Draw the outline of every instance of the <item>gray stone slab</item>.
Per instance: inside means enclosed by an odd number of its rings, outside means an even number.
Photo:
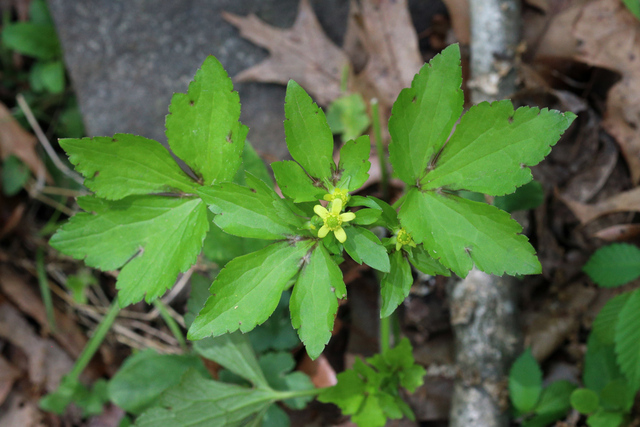
[[[298,0],[84,0],[48,0],[63,45],[65,58],[77,95],[88,133],[93,136],[110,135],[119,132],[133,133],[165,142],[164,121],[172,93],[186,92],[188,84],[207,55],[213,54],[221,61],[231,76],[267,57],[267,52],[240,38],[235,28],[222,19],[221,12],[226,11],[241,15],[254,13],[266,22],[279,27],[291,27],[296,16]],[[284,88],[276,85],[244,83],[236,85],[242,104],[242,122],[250,127],[249,137],[259,151],[270,160],[286,157],[283,127]],[[329,36],[339,44],[346,25],[348,0],[317,0],[312,3]]]

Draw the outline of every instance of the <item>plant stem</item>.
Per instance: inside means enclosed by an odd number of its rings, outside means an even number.
[[[312,388],[314,389],[302,390],[295,390],[279,392],[277,394],[277,400],[285,400],[293,398],[310,396],[314,396],[320,393],[323,390],[320,388]]]
[[[44,251],[40,246],[36,253],[36,267],[39,285],[46,313],[48,325],[51,331],[55,331],[56,325],[54,310],[52,300],[51,289],[49,288],[47,276],[44,264]]]
[[[188,347],[183,334],[178,324],[175,320],[170,314],[163,302],[157,299],[153,301],[154,306],[157,308],[160,314],[163,319],[178,342],[183,351],[188,352]]]
[[[72,369],[66,377],[70,380],[77,380],[82,372],[86,367],[100,346],[115,320],[120,310],[120,307],[116,298],[113,302],[110,309],[100,323],[92,336],[87,343]]]
[[[386,161],[386,155],[383,144],[382,138],[379,108],[379,101],[375,98],[371,100],[371,108],[372,122],[377,153],[380,162],[381,178],[381,183],[382,199],[387,201],[389,197],[389,182],[388,171]]]
[[[389,349],[390,347],[391,317],[394,314],[380,319],[380,352],[383,353]]]

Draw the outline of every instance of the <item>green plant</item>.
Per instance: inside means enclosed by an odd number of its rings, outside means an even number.
[[[542,372],[528,350],[513,364],[510,375],[510,386],[511,400],[517,415],[525,418],[523,425],[528,427],[543,426],[562,418],[570,407],[587,416],[587,424],[591,427],[617,427],[627,425],[630,420],[630,412],[640,385],[640,290],[620,294],[610,299],[601,310],[594,321],[592,330],[587,341],[587,349],[584,362],[583,387],[579,388],[569,384],[561,386],[559,381],[542,390]],[[607,288],[618,287],[640,277],[640,250],[635,246],[628,244],[614,244],[604,247],[595,252],[583,269],[596,284]],[[553,387],[562,388],[562,393],[548,393],[547,404],[551,402],[556,412],[552,414],[545,414],[544,395]]]
[[[574,384],[563,380],[554,382],[546,387],[543,387],[542,374],[540,367],[528,348],[512,365],[509,376],[509,387],[510,397],[514,410],[514,415],[523,419],[522,426],[527,427],[542,427],[550,425],[556,421],[562,419],[570,408],[570,397],[576,388]]]
[[[406,193],[392,205],[374,197],[353,195],[368,179],[370,143],[366,135],[344,143],[337,166],[333,160],[334,139],[323,112],[297,83],[289,81],[285,102],[285,136],[293,161],[274,162],[271,166],[283,197],[277,195],[267,174],[242,173],[252,155],[245,141],[248,129],[239,122],[240,106],[238,96],[221,64],[213,57],[207,58],[185,94],[174,94],[166,121],[166,136],[173,153],[185,162],[189,170],[184,172],[160,143],[139,136],[120,134],[110,137],[61,140],[61,144],[94,195],[77,199],[82,209],[50,239],[52,247],[103,270],[121,269],[116,283],[120,306],[158,299],[196,260],[208,233],[245,239],[232,249],[240,256],[229,258],[209,289],[210,294],[189,328],[188,339],[196,341],[196,351],[207,342],[227,342],[267,321],[281,302],[283,293],[292,287],[289,302],[291,322],[312,359],[318,357],[330,338],[339,301],[347,292],[339,265],[346,255],[381,272],[382,317],[388,317],[407,295],[412,282],[411,265],[430,275],[455,273],[464,277],[473,266],[492,274],[539,274],[540,265],[520,226],[503,210],[456,196],[463,189],[501,197],[532,180],[529,168],[542,160],[576,116],[570,113],[524,107],[515,111],[509,100],[474,106],[462,117],[453,135],[452,130],[463,111],[459,47],[453,44],[421,69],[410,87],[400,93],[389,122],[391,163],[396,174],[406,185]],[[231,426],[250,420],[256,426],[275,401],[319,395],[322,400],[335,402],[364,425],[382,425],[387,417],[396,418],[411,413],[399,398],[398,386],[413,389],[422,382],[422,370],[415,365],[407,340],[391,350],[385,338],[382,353],[342,375],[338,388],[321,391],[306,388],[284,391],[261,377],[248,361],[241,370],[210,357],[254,386],[240,390],[188,372],[179,385],[164,392],[160,409],[150,409],[138,420],[141,425],[163,419],[163,425],[185,425],[204,407],[224,408],[219,400],[242,395],[243,409],[219,409]],[[209,246],[209,254],[218,253],[215,243]]]

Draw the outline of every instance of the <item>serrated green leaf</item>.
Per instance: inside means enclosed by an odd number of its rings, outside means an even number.
[[[356,218],[350,223],[356,225],[370,225],[376,223],[380,218],[383,212],[378,209],[374,209],[364,208],[366,209],[361,209],[355,212]]]
[[[408,252],[409,262],[418,270],[425,274],[432,275],[430,276],[440,275],[449,277],[452,273],[438,261],[432,258],[421,244]]]
[[[322,198],[328,191],[322,183],[318,181],[313,181],[306,173],[299,164],[293,161],[279,161],[271,164],[276,180],[283,194],[292,199],[295,203],[306,202],[315,202]]]
[[[531,418],[524,421],[521,425],[521,427],[546,427],[555,426],[554,422],[562,418],[557,416],[553,414],[537,414]]]
[[[208,290],[211,284],[211,279],[197,273],[193,273],[190,280],[190,289],[189,298],[187,302],[187,312],[184,316],[185,325],[188,329],[193,322],[193,321],[205,303],[210,294]]]
[[[590,389],[581,388],[573,391],[571,395],[570,400],[571,405],[574,409],[582,414],[591,414],[595,412],[600,407],[598,394]]]
[[[360,188],[366,181],[369,177],[368,172],[372,163],[369,162],[370,152],[370,142],[369,137],[365,135],[360,137],[355,140],[349,140],[343,145],[340,151],[340,158],[338,166],[338,173],[340,177],[335,187],[346,189],[349,191],[354,191]]]
[[[254,239],[235,236],[224,232],[215,223],[211,225],[203,244],[203,254],[206,258],[215,263],[221,268],[229,261],[239,256],[254,252],[266,246],[269,242],[262,239]],[[209,212],[210,219],[213,219],[213,214]]]
[[[542,372],[530,349],[527,349],[523,354],[519,356],[510,369],[509,378],[509,389],[511,401],[515,408],[520,412],[527,413],[533,410],[538,402],[542,391]]]
[[[611,381],[615,379],[621,378],[622,375],[616,361],[616,357],[613,345],[604,345],[600,343],[596,335],[591,333],[587,341],[587,351],[585,355],[585,363],[583,376],[583,380],[586,387],[598,393]]]
[[[322,389],[318,397],[319,401],[325,403],[333,403],[337,405],[345,415],[355,414],[360,409],[365,398],[365,381],[353,370],[347,370],[337,375],[337,385]]]
[[[402,90],[393,106],[389,126],[392,141],[389,145],[390,160],[399,178],[409,185],[415,185],[417,180],[423,177],[429,165],[447,141],[454,125],[463,111],[464,96],[461,89],[462,77],[459,46],[455,44],[448,47],[421,68],[414,78],[411,87]]]
[[[387,417],[378,398],[378,395],[370,394],[366,396],[362,409],[351,417],[351,421],[358,425],[360,427],[381,427],[385,425],[387,420]]]
[[[173,95],[166,120],[166,136],[171,149],[179,157],[202,179],[205,185],[210,185],[215,182],[231,181],[241,164],[244,144],[248,128],[239,122],[240,112],[240,104],[238,94],[233,89],[233,84],[220,62],[214,56],[208,56],[189,85],[187,94],[177,93]]]
[[[296,363],[291,354],[286,352],[264,354],[260,359],[260,366],[265,375],[270,387],[275,390],[282,391],[297,391],[310,390],[315,387],[308,376],[301,372],[290,372],[295,368]],[[282,402],[292,409],[304,409],[309,401],[313,399],[313,396],[304,396],[285,400]]]
[[[85,177],[85,185],[98,196],[110,200],[116,200],[132,195],[144,195],[150,193],[195,193],[197,188],[195,183],[178,165],[167,150],[159,142],[139,136],[127,134],[117,134],[112,137],[99,137],[75,139],[63,139],[59,141],[77,171]]]
[[[4,161],[2,165],[2,178],[1,178],[3,193],[8,196],[12,196],[20,192],[30,176],[29,168],[17,157],[14,155],[9,155]]]
[[[316,359],[322,352],[325,346],[330,340],[338,305],[338,299],[346,298],[346,289],[340,268],[333,260],[323,245],[318,245],[313,251],[308,261],[302,269],[294,287],[290,301],[291,320],[293,327],[297,329],[300,339],[305,345],[307,352],[312,359]]]
[[[618,412],[611,412],[600,409],[599,411],[587,418],[587,425],[590,427],[619,427],[623,425],[624,419],[624,415]]]
[[[386,250],[382,245],[377,236],[367,229],[352,226],[344,228],[348,239],[344,243],[344,248],[352,259],[359,264],[363,262],[373,268],[385,273],[390,272],[390,264],[389,257]]]
[[[598,340],[604,345],[610,345],[614,344],[614,340],[617,322],[621,311],[631,294],[629,293],[623,293],[612,298],[606,303],[598,314],[592,325],[592,332],[596,335]]]
[[[262,181],[247,173],[247,187],[232,183],[224,183],[202,188],[197,192],[207,204],[210,210],[217,215],[214,220],[215,224],[227,233],[242,237],[273,240],[282,239],[297,234],[297,228],[292,224],[301,223],[300,219],[293,213],[279,196]],[[281,210],[276,210],[276,206],[280,206]]]
[[[326,121],[324,113],[312,100],[302,87],[291,79],[287,86],[285,101],[285,120],[284,125],[286,141],[289,151],[293,159],[301,165],[311,177],[321,180],[330,178],[335,168],[333,160],[333,135]]]
[[[194,343],[194,350],[200,355],[205,358],[215,362],[232,372],[249,381],[256,386],[261,387],[267,387],[268,383],[258,362],[252,347],[246,336],[238,332],[234,332],[216,337],[209,337]]]
[[[213,283],[210,290],[211,295],[190,328],[188,335],[190,340],[202,339],[208,336],[216,336],[237,330],[247,332],[266,320],[275,310],[282,292],[294,276],[298,273],[301,261],[312,245],[313,241],[299,241],[295,243],[282,241],[270,245],[259,251],[236,258],[228,263]]]
[[[640,277],[640,249],[634,245],[623,243],[615,243],[598,249],[593,255],[582,269],[594,282],[603,287],[613,287],[620,286],[633,280]]]
[[[279,303],[276,309],[269,319],[262,324],[258,326],[253,330],[246,334],[254,349],[258,353],[262,353],[268,350],[284,351],[288,351],[299,345],[300,341],[295,330],[292,326],[288,306],[291,293],[287,290],[282,293]]]
[[[639,20],[640,20],[640,0],[622,0],[625,5],[632,14]]]
[[[44,91],[54,94],[59,94],[63,92],[65,88],[66,79],[65,78],[65,70],[64,63],[60,60],[55,61],[41,62],[36,62],[32,67],[29,73],[29,79],[32,89],[37,92]]]
[[[609,382],[600,393],[600,400],[603,408],[608,410],[629,412],[631,409],[634,403],[636,391],[631,388],[626,380],[621,378],[619,378]]]
[[[381,301],[380,318],[389,317],[395,310],[404,300],[408,295],[413,282],[413,277],[411,271],[410,265],[403,255],[402,251],[394,251],[390,256],[390,272],[384,275],[380,281]]]
[[[261,388],[248,388],[236,385],[222,383],[217,381],[205,379],[193,371],[187,371],[179,385],[166,391],[160,399],[160,407],[150,409],[137,419],[135,425],[141,427],[202,427],[213,426],[238,427],[247,425],[258,416],[261,416],[276,399],[276,394],[273,390]]]
[[[329,106],[326,118],[331,129],[334,134],[340,134],[342,141],[346,141],[357,138],[369,127],[371,121],[367,113],[366,106],[361,94],[356,93],[342,96],[334,100]]]
[[[469,190],[496,196],[512,193],[516,188],[529,182],[532,178],[531,172],[528,166],[536,165],[550,152],[551,148],[576,117],[573,113],[563,113],[553,110],[523,107],[514,112],[510,99],[491,103],[484,102],[473,107],[463,116],[454,133],[438,158],[434,167],[420,182],[423,189]]]
[[[27,22],[19,22],[6,25],[2,31],[2,42],[5,47],[16,51],[22,54],[43,60],[49,60],[62,57],[62,53],[59,40],[56,33],[54,26],[49,24],[39,24]]]
[[[456,196],[440,194],[436,192],[421,192],[416,188],[412,188],[408,193],[399,215],[402,224],[412,235],[416,243],[423,243],[431,256],[463,278],[474,265],[479,269],[489,274],[502,275],[506,273],[511,275],[520,274],[538,274],[542,269],[526,236],[519,234],[523,228],[505,212],[487,204],[470,201]]]
[[[128,357],[113,378],[109,382],[107,388],[110,400],[126,411],[135,414],[139,414],[147,408],[153,405],[161,394],[166,390],[179,384],[184,373],[190,369],[195,369],[200,377],[208,377],[209,375],[200,358],[194,355],[179,355],[159,354],[152,350],[146,350]]]
[[[289,417],[286,412],[281,409],[278,405],[272,404],[268,409],[263,417],[261,427],[290,427],[290,421]]]
[[[568,381],[564,380],[560,380],[552,383],[542,391],[539,401],[534,410],[537,415],[542,415],[555,417],[550,422],[560,419],[566,415],[571,408],[570,397],[576,386]]]
[[[115,286],[119,289],[118,299],[122,307],[144,299],[149,302],[160,296],[173,285],[178,273],[184,272],[195,262],[202,247],[202,243],[208,229],[206,206],[200,199],[153,196],[130,196],[117,201],[107,201],[91,197],[78,198],[78,203],[86,212],[78,213],[62,226],[50,240],[50,244],[58,250],[77,259],[83,259],[87,265],[107,271],[122,267]]]
[[[245,140],[242,156],[242,166],[238,171],[234,179],[237,184],[244,185],[246,184],[245,176],[247,172],[264,182],[270,188],[274,189],[273,180],[264,162],[255,150],[252,145],[248,140]]]
[[[65,376],[56,390],[48,394],[41,399],[38,404],[41,409],[61,415],[65,413],[66,408],[72,403],[82,409],[82,416],[86,417],[99,414],[103,412],[104,406],[109,400],[106,389],[106,380],[99,380],[95,382],[90,390],[76,379]]]
[[[634,390],[640,389],[640,290],[636,290],[631,295],[620,313],[616,327],[615,338],[615,350],[617,357],[618,364]]]
[[[516,189],[515,193],[496,197],[493,202],[493,205],[500,209],[510,213],[516,211],[534,209],[541,205],[544,200],[544,191],[542,186],[539,181],[534,180]]]

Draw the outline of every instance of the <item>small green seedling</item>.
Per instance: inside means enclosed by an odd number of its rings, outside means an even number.
[[[166,136],[172,152],[188,166],[185,172],[159,142],[133,135],[64,140],[60,143],[94,195],[77,199],[83,211],[75,215],[50,239],[53,247],[102,270],[121,269],[117,279],[118,299],[123,307],[143,300],[154,301],[173,285],[178,274],[193,266],[210,229],[217,226],[217,233],[246,238],[255,251],[228,260],[211,285],[208,298],[188,329],[188,339],[197,341],[240,331],[245,334],[269,319],[279,305],[284,291],[291,289],[289,307],[292,323],[311,358],[318,357],[330,339],[339,300],[348,295],[339,266],[346,256],[381,272],[382,318],[392,313],[408,294],[412,282],[411,265],[429,275],[456,273],[463,278],[474,267],[491,274],[538,274],[542,268],[520,225],[498,208],[457,196],[459,191],[472,191],[498,197],[511,193],[533,179],[529,167],[540,162],[575,118],[572,114],[523,106],[515,111],[510,101],[477,104],[464,114],[459,47],[453,44],[423,67],[395,102],[389,123],[391,164],[396,175],[406,184],[404,196],[392,205],[375,197],[354,195],[367,181],[371,146],[367,135],[343,143],[335,164],[333,135],[322,110],[295,81],[287,85],[284,126],[287,145],[292,159],[271,164],[282,197],[275,192],[269,178],[248,173],[241,177],[247,128],[239,122],[240,101],[222,65],[213,57],[207,58],[185,94],[174,94],[166,121]],[[412,390],[422,382],[421,370],[413,364],[410,345],[404,344],[350,370],[348,387],[322,396],[339,404],[341,397],[376,384],[398,384]],[[165,407],[143,417],[142,425],[152,425],[162,416],[178,425],[203,401],[223,407],[217,400],[226,397],[219,386],[191,375],[192,383],[182,381],[177,393],[169,389],[161,400]],[[397,387],[380,388],[380,394],[343,407],[364,425],[379,425],[383,417],[395,418],[410,412],[397,400]],[[255,387],[239,393],[248,399],[241,415],[229,411],[229,425],[250,413],[259,421],[274,401],[285,395],[256,375],[246,378]]]

